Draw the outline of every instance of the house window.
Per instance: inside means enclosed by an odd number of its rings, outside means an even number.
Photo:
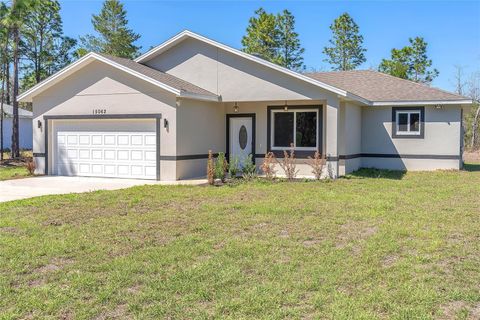
[[[410,108],[408,109],[396,108],[393,111],[393,122],[394,126],[393,135],[394,138],[409,137],[416,137],[421,138],[424,134],[424,128],[423,124],[424,120],[424,108]]]
[[[280,110],[276,111],[273,111],[271,115],[272,119],[271,123],[273,124],[271,128],[272,150],[282,150],[291,146],[292,143],[296,150],[316,150],[318,147],[318,110],[308,110],[297,109],[299,110],[285,111]]]

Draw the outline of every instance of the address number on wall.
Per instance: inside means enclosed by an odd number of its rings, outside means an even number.
[[[106,109],[93,109],[93,114],[96,115],[106,114],[107,113]]]

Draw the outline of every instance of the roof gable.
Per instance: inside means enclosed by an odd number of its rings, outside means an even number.
[[[334,93],[346,97],[348,96],[348,92],[345,91],[336,87],[308,77],[301,74],[265,60],[255,56],[246,53],[200,35],[187,30],[185,30],[142,55],[133,61],[140,63],[144,63],[168,50],[169,49],[186,39],[191,38],[195,39],[231,53],[235,55],[278,71],[293,77],[312,84]]]
[[[218,101],[218,96],[210,92],[176,77],[148,67],[128,59],[120,58],[91,52],[80,59],[61,70],[18,96],[18,100],[24,102],[31,102],[33,97],[39,94],[87,65],[93,61],[100,61],[161,88],[169,92],[182,97],[206,100]]]

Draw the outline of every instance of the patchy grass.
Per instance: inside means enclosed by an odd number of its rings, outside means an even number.
[[[27,170],[24,166],[14,166],[0,165],[0,181],[5,180],[15,179],[22,178],[28,176],[29,176],[29,172]]]
[[[265,182],[243,183],[225,187],[153,186],[73,195],[49,196],[0,204],[0,318],[56,318],[71,319],[146,318],[308,319],[312,318],[335,319],[478,319],[480,312],[480,170],[472,164],[471,171],[458,172],[406,173],[365,170],[334,182],[269,183]]]

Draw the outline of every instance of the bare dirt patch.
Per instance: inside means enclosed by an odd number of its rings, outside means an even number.
[[[115,309],[108,311],[103,312],[98,315],[98,316],[93,319],[97,320],[116,319],[128,319],[127,305],[125,304],[120,304],[115,307]]]
[[[468,304],[463,301],[451,301],[440,306],[441,315],[436,319],[441,320],[455,319],[458,312],[465,308],[468,308]]]
[[[0,227],[0,233],[17,234],[19,233],[19,229],[15,227]]]
[[[56,271],[63,269],[66,265],[73,263],[73,260],[64,258],[54,258],[47,264],[39,267],[33,270],[34,273],[38,273],[43,274]]]
[[[289,238],[290,236],[289,232],[287,231],[289,230],[281,230],[280,234],[278,235],[282,238]]]
[[[392,266],[398,261],[399,257],[398,255],[389,255],[385,257],[382,262],[382,267],[387,268],[388,268]]]
[[[33,288],[42,286],[46,284],[46,281],[43,279],[35,279],[28,282],[28,287]]]
[[[140,284],[136,284],[126,289],[126,291],[127,293],[135,295],[140,293],[142,289],[142,286]]]
[[[367,239],[372,236],[378,231],[378,227],[363,221],[349,221],[341,226],[340,231],[336,239],[336,248],[344,248],[348,245],[352,243]]]
[[[311,247],[316,245],[320,243],[321,243],[322,240],[316,239],[311,239],[303,241],[303,245],[306,247]]]

